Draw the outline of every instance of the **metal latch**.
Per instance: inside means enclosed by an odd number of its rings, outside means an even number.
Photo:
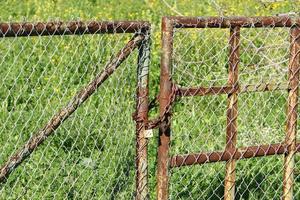
[[[144,136],[145,138],[149,138],[153,137],[153,129],[147,129],[145,130],[144,131]]]

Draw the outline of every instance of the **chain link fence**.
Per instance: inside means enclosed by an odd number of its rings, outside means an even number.
[[[170,199],[281,199],[299,198],[299,157],[295,153],[298,149],[295,136],[296,130],[299,71],[300,37],[299,24],[299,20],[285,16],[267,18],[193,18],[183,17],[165,18],[163,22],[163,46],[164,50],[162,60],[162,76],[169,73],[172,78],[170,85],[175,85],[177,97],[172,107],[172,116],[166,122],[166,127],[160,130],[161,142],[159,148],[171,154],[169,174],[165,174],[168,168],[159,167],[158,185],[169,184],[169,189],[158,189],[158,194],[165,199],[167,195]],[[172,88],[166,84],[163,88],[166,94],[172,95]],[[164,166],[165,161],[163,156],[159,156],[158,166]],[[170,147],[161,147],[169,141]],[[170,125],[171,131],[167,130]]]
[[[150,56],[149,24],[145,22],[88,22],[8,23],[0,23],[1,84],[0,141],[1,150],[0,199],[153,199],[270,199],[300,199],[299,157],[296,153],[300,148],[296,140],[296,129],[299,76],[300,38],[299,18],[278,17],[236,18],[210,18],[164,17],[162,24],[162,52],[159,103],[159,118],[148,120],[148,113],[154,101],[148,102],[149,91],[148,83]],[[147,150],[151,130],[158,127],[160,132],[151,141]],[[155,104],[150,116],[157,114]],[[157,148],[156,137],[159,141]]]
[[[22,23],[0,24],[1,84],[0,94],[1,102],[0,122],[1,126],[0,143],[1,182],[0,191],[0,199],[132,199],[135,195],[135,178],[136,174],[135,165],[135,124],[132,118],[132,114],[135,110],[136,102],[138,51],[145,37],[145,30],[149,30],[149,24],[145,22],[83,22],[77,21],[64,23],[55,21],[44,23]]]

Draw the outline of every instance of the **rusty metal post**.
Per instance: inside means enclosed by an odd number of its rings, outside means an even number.
[[[297,119],[298,93],[300,62],[300,26],[296,26],[291,28],[291,45],[290,49],[289,72],[289,91],[288,100],[287,117],[286,136],[285,140],[285,144],[288,149],[288,153],[285,154],[284,165],[284,170],[283,191],[283,200],[289,200],[293,199],[294,168],[295,164],[294,156],[296,152],[296,141]]]
[[[169,158],[168,158],[170,138],[170,132],[171,134],[170,125],[170,112],[166,116],[162,116],[166,114],[165,110],[169,108],[170,98],[172,91],[172,87],[170,71],[171,66],[171,62],[173,39],[173,25],[169,18],[163,16],[162,21],[162,54],[161,61],[160,84],[159,104],[160,112],[160,116],[163,120],[159,128],[159,138],[157,162],[157,197],[158,200],[168,200],[168,163]]]
[[[150,49],[150,34],[149,29],[143,32],[145,38],[141,44],[139,48],[138,64],[137,73],[137,90],[136,121],[136,193],[135,200],[145,200],[149,199],[148,178],[147,148],[148,144],[148,140],[145,134],[145,123],[148,119],[148,100],[149,90],[148,86],[149,78]]]
[[[237,128],[237,117],[238,113],[237,96],[237,92],[228,93],[227,123],[226,132],[226,148],[227,150],[236,148]],[[237,26],[230,29],[229,49],[230,47],[229,58],[229,73],[228,84],[234,87],[238,87],[238,75],[239,53],[239,45],[240,31],[240,27]],[[224,197],[225,200],[234,200],[235,188],[235,170],[236,162],[234,159],[230,159],[226,164],[225,186]]]

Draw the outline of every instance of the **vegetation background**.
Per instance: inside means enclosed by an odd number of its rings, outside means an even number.
[[[24,163],[15,171],[6,183],[0,186],[0,199],[131,199],[134,195],[135,125],[130,115],[134,112],[135,77],[137,52],[135,52],[106,84],[69,119]],[[116,53],[132,35],[114,35],[68,36],[43,37],[3,38],[0,41],[1,68],[0,107],[0,163],[4,162],[10,154],[20,147],[36,131],[83,86],[97,74],[110,57]],[[88,0],[84,1],[66,0],[23,0],[0,1],[1,22],[27,21],[31,22],[57,20],[141,20],[150,21],[152,25],[152,42],[150,74],[150,91],[152,98],[158,93],[159,79],[161,36],[160,29],[161,17],[173,15],[196,16],[272,16],[284,13],[300,12],[300,2],[296,0],[285,1],[259,0],[202,0],[126,0]],[[176,105],[174,112],[172,139],[172,154],[216,150],[222,150],[225,144],[226,96],[203,98],[192,98],[180,100]],[[226,82],[226,67],[228,31],[193,31],[187,30],[176,33],[174,48],[174,80],[183,85],[220,84]],[[286,92],[261,94],[249,94],[242,96],[239,105],[241,109],[239,123],[239,146],[276,142],[283,141],[284,131]],[[247,52],[241,55],[241,69],[244,73],[241,78],[247,83],[257,83],[261,81],[286,81],[286,74],[288,54],[288,31],[282,30],[264,33],[255,30],[243,33],[248,40],[242,43],[242,51]],[[282,156],[268,158],[254,159],[239,162],[237,174],[237,199],[280,199],[282,184]],[[224,163],[219,163],[171,170],[170,199],[221,199],[223,194]],[[151,199],[155,199],[155,178],[157,135],[149,143],[149,171]],[[300,198],[299,163],[296,167],[296,199]],[[260,55],[256,49],[270,45],[283,45],[274,49],[269,48]],[[249,49],[250,41],[254,41],[255,49]],[[155,116],[158,110],[154,110],[150,116]],[[247,73],[250,64],[254,68]],[[269,68],[258,68],[268,64]]]

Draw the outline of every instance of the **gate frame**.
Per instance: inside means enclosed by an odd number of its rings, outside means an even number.
[[[293,180],[294,154],[300,151],[300,143],[296,142],[297,107],[298,101],[298,93],[300,62],[300,18],[292,18],[288,16],[281,16],[277,17],[177,17],[162,17],[162,50],[160,80],[160,93],[159,97],[160,109],[160,116],[163,120],[159,128],[159,133],[157,179],[157,200],[168,200],[168,186],[169,180],[168,169],[171,168],[189,165],[226,161],[226,170],[224,199],[229,200],[233,200],[235,191],[235,160],[272,155],[285,154],[283,189],[283,200],[291,200],[293,195]],[[230,28],[230,32],[229,45],[230,49],[229,56],[229,80],[227,85],[218,87],[197,87],[181,88],[172,82],[171,74],[173,43],[173,33],[175,28]],[[177,155],[169,157],[169,148],[171,132],[171,116],[170,112],[163,118],[166,110],[173,101],[167,101],[172,98],[172,88],[176,88],[176,97],[228,94],[226,141],[226,150],[221,152],[217,151],[184,155]],[[290,53],[288,86],[282,85],[275,87],[267,83],[261,87],[253,89],[252,85],[248,85],[243,88],[238,85],[239,41],[239,37],[240,28],[258,28],[261,27],[265,28],[284,27],[290,28]],[[284,143],[252,146],[241,148],[236,148],[237,124],[236,125],[237,113],[237,97],[239,93],[246,92],[260,92],[278,90],[287,90],[289,94],[288,102],[286,138]]]
[[[99,34],[120,34],[135,33],[133,37],[126,45],[123,49],[125,52],[120,52],[107,64],[105,69],[96,76],[94,80],[81,90],[77,94],[70,103],[55,114],[44,127],[29,139],[21,150],[13,153],[0,169],[0,182],[6,181],[12,171],[26,159],[29,155],[35,151],[37,147],[61,125],[81,104],[93,94],[96,90],[120,65],[133,51],[138,46],[137,79],[136,108],[137,117],[144,119],[148,119],[148,100],[149,88],[148,88],[150,53],[150,38],[151,24],[146,21],[89,21],[91,22],[75,21],[64,22],[58,21],[52,21],[48,22],[43,22],[31,23],[27,22],[21,23],[0,23],[0,38],[30,36],[53,36],[57,35],[61,36],[72,35]],[[144,136],[144,122],[136,120],[136,176],[135,199],[140,200],[149,199],[148,182],[147,144],[147,140]],[[139,34],[143,37],[142,41],[138,40],[137,45],[134,40]]]

